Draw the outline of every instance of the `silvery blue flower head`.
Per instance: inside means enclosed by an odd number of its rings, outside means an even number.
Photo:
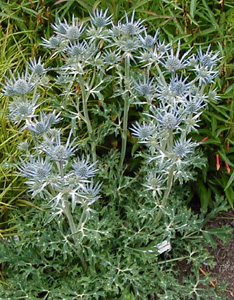
[[[176,52],[174,52],[173,48],[165,53],[166,57],[165,57],[160,60],[161,64],[165,67],[166,70],[173,73],[187,66],[188,64],[188,60],[187,56],[191,50],[192,49],[190,49],[182,55],[181,59],[180,56],[180,44],[179,42]]]
[[[72,78],[69,74],[62,73],[56,77],[56,82],[55,80],[56,85],[67,86],[69,86],[69,83],[71,83],[73,79]]]
[[[164,175],[160,175],[155,171],[151,171],[148,175],[146,181],[146,183],[142,185],[147,188],[147,189],[152,191],[154,197],[158,195],[161,196],[163,191],[164,189],[165,191],[165,185],[166,181],[165,177],[162,176]]]
[[[137,40],[135,39],[128,39],[126,40],[122,40],[120,43],[120,49],[125,52],[130,52],[128,53],[136,51],[139,47],[139,44]]]
[[[156,41],[156,48],[157,52],[160,52],[158,53],[163,54],[169,51],[169,50],[172,46],[171,43],[167,44],[166,43],[165,41]]]
[[[96,163],[90,163],[89,156],[85,159],[83,155],[81,159],[79,157],[75,163],[73,163],[72,167],[76,176],[78,176],[82,179],[87,179],[93,177],[98,169],[95,169],[94,167]]]
[[[134,60],[134,56],[133,54],[139,47],[139,43],[138,39],[134,38],[127,38],[129,39],[122,38],[118,39],[114,39],[115,43],[114,43],[117,47],[118,51],[124,52],[123,53],[123,57],[127,57],[130,59]]]
[[[47,115],[43,112],[40,112],[40,119],[39,121],[35,120],[34,122],[30,120],[26,120],[26,128],[30,131],[36,134],[41,134],[45,132],[49,129],[51,125],[56,123],[62,119],[60,117],[59,119],[59,114],[56,116],[54,112]]]
[[[62,31],[65,33],[57,32],[59,36],[60,36],[71,41],[75,41],[79,40],[85,29],[84,24],[79,22],[75,17],[73,14],[72,19],[72,24],[70,25],[66,22],[62,23],[63,29]],[[61,24],[56,24],[58,25],[53,25],[55,29],[55,27],[60,25],[61,27]]]
[[[33,101],[26,99],[23,102],[21,98],[17,98],[9,104],[8,108],[9,110],[9,117],[15,124],[27,119],[34,117],[34,113],[36,109],[40,104],[36,104],[38,97],[36,97]]]
[[[191,114],[195,114],[199,112],[200,110],[204,109],[207,104],[207,98],[204,96],[200,96],[199,94],[197,95],[188,95],[190,96],[186,98],[185,103],[185,108],[186,112],[190,113]]]
[[[159,77],[157,80],[158,83],[155,92],[156,97],[165,103],[172,104],[176,102],[177,102],[176,96],[171,89],[169,84],[164,80],[161,80]]]
[[[195,143],[191,142],[191,139],[187,140],[187,141],[183,139],[180,139],[176,141],[173,148],[173,154],[182,158],[186,157],[189,153],[190,154],[194,152],[194,149],[197,145],[197,143]]]
[[[201,46],[200,47],[198,53],[197,60],[198,62],[201,66],[210,67],[217,65],[217,63],[221,58],[220,56],[219,58],[220,52],[216,52],[210,51],[211,45],[209,45],[206,52],[204,53]]]
[[[29,148],[29,144],[28,141],[23,141],[19,143],[17,147],[18,150],[22,152],[28,152]]]
[[[139,59],[139,62],[144,64],[145,65],[153,65],[151,64],[155,62],[155,61],[153,57],[153,53],[151,51],[145,50],[142,51],[142,50],[139,51],[139,55],[135,57]]]
[[[75,58],[80,58],[81,60],[83,56],[88,50],[88,45],[86,41],[82,41],[84,42],[73,42],[71,43],[66,47],[64,51],[70,55]]]
[[[51,25],[53,29],[56,33],[58,35],[62,34],[66,34],[67,30],[67,29],[69,26],[65,18],[62,22],[58,17],[58,19],[57,23]]]
[[[22,176],[32,178],[30,179],[38,180],[42,180],[49,176],[51,171],[52,166],[49,162],[44,160],[41,158],[37,159],[31,158],[29,162],[27,162],[21,161],[21,166],[18,167],[18,169],[21,173]]]
[[[117,26],[113,26],[112,30],[111,31],[112,35],[117,36],[121,35],[119,34],[124,34],[128,36],[138,36],[141,32],[145,30],[145,28],[146,27],[142,26],[143,21],[141,20],[134,21],[135,16],[135,12],[134,10],[130,18],[128,16],[126,12],[125,13],[125,23],[122,23],[119,21]]]
[[[170,107],[167,107],[161,106],[161,108],[156,110],[152,108],[153,115],[146,113],[143,114],[146,115],[156,120],[159,126],[160,126],[166,129],[176,129],[184,118],[184,114],[182,114],[178,109],[168,106]]]
[[[218,76],[219,72],[220,71],[213,70],[213,66],[209,67],[209,66],[196,65],[194,69],[193,69],[195,72],[197,76],[196,75],[196,80],[198,80],[200,85],[203,84],[208,84],[214,82],[214,79]]]
[[[141,43],[142,46],[148,49],[153,48],[155,45],[159,37],[158,33],[158,29],[156,32],[154,35],[155,36],[152,36],[148,34],[147,33],[145,29],[144,34],[144,36],[139,35],[139,39]]]
[[[114,51],[110,50],[105,50],[103,54],[103,59],[104,63],[105,63],[111,66],[115,66],[114,65],[119,63],[121,59],[119,52]]]
[[[25,73],[20,75],[19,72],[16,78],[12,72],[10,72],[11,79],[6,78],[6,83],[1,85],[3,86],[3,89],[2,91],[4,95],[11,96],[17,95],[21,96],[25,95],[31,91],[34,87],[35,83],[32,82],[32,75],[31,77],[28,73],[28,68]]]
[[[220,100],[220,96],[218,95],[216,91],[217,89],[217,88],[213,90],[210,90],[208,94],[208,98],[215,101],[219,101]]]
[[[134,79],[133,84],[134,82],[133,88],[137,91],[140,96],[149,96],[155,93],[156,87],[154,83],[154,78],[153,78],[150,80],[148,76],[144,74],[143,76],[143,80],[135,81]]]
[[[194,83],[190,82],[186,82],[188,78],[189,77],[187,77],[183,79],[183,77],[181,74],[180,78],[177,74],[175,77],[174,75],[171,79],[169,87],[170,89],[175,95],[180,96],[185,96],[189,94],[190,92],[191,85]]]
[[[30,70],[35,74],[40,76],[44,75],[47,71],[44,67],[44,63],[41,63],[41,58],[40,56],[37,62],[35,58],[34,59],[30,59],[30,63],[29,61],[28,66],[29,70]]]
[[[60,162],[65,162],[72,156],[73,156],[77,148],[77,146],[74,146],[74,144],[75,140],[74,139],[71,143],[70,141],[71,137],[71,131],[65,145],[63,145],[61,139],[61,135],[57,135],[55,140],[55,144],[53,141],[51,144],[44,147],[44,146],[41,147],[44,152],[50,156],[52,160]]]
[[[62,40],[60,36],[51,36],[48,40],[42,37],[42,39],[44,42],[40,44],[43,46],[50,49],[54,49],[58,48],[61,44]]]
[[[90,15],[90,20],[92,25],[101,28],[106,27],[108,25],[112,23],[112,15],[108,16],[107,17],[108,9],[105,10],[105,11],[97,9],[91,14]]]
[[[80,196],[87,200],[86,203],[86,204],[90,205],[94,203],[94,202],[100,198],[100,195],[99,195],[101,187],[101,183],[96,183],[95,185],[92,179],[91,180],[91,181],[83,185],[83,186],[79,191]]]
[[[151,124],[148,124],[144,122],[140,125],[137,121],[135,126],[134,124],[131,129],[133,133],[134,137],[135,136],[143,142],[148,140],[154,133],[156,129],[154,125],[150,123]]]

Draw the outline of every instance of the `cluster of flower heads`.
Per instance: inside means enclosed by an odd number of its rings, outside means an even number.
[[[181,51],[180,42],[175,49],[171,44],[161,40],[159,32],[157,30],[154,35],[148,34],[142,20],[135,20],[135,11],[129,16],[126,12],[124,20],[118,21],[116,26],[112,20],[112,16],[108,14],[107,10],[104,11],[97,9],[90,16],[90,22],[82,22],[73,16],[70,24],[66,19],[60,20],[53,24],[54,35],[47,39],[43,38],[43,46],[54,50],[54,55],[58,53],[62,54],[66,64],[60,68],[60,73],[63,78],[64,83],[70,82],[71,78],[64,75],[68,73],[75,75],[80,73],[89,72],[87,66],[96,67],[103,71],[113,67],[125,59],[142,64],[144,68],[150,69],[153,68],[157,70],[161,67],[163,75],[160,76],[171,74],[170,93],[184,93],[192,89],[181,74],[176,76],[176,71],[181,71],[185,68],[192,70],[194,83],[205,84],[212,83],[218,73],[215,67],[219,59],[219,53],[215,53],[208,48],[205,52],[200,48],[197,54],[191,54],[191,49],[187,51]],[[45,75],[47,70],[39,57],[38,61],[34,59],[29,62],[26,72],[15,77],[12,73],[3,85],[3,93],[9,96],[20,95],[25,95],[31,92],[41,76]],[[143,96],[150,96],[154,97],[161,93],[166,92],[167,88],[166,83],[162,81],[155,84],[153,78],[149,78],[149,73],[148,76],[143,76],[142,82],[140,78],[133,80],[136,91]]]
[[[77,145],[75,145],[75,139],[71,140],[72,135],[70,134],[65,144],[61,139],[61,133],[58,129],[51,133],[49,132],[46,139],[37,147],[39,152],[35,159],[35,157],[31,155],[25,155],[30,157],[26,160],[21,159],[21,163],[18,169],[21,175],[27,178],[26,184],[27,183],[33,196],[39,195],[43,198],[49,198],[53,208],[60,209],[62,212],[63,204],[62,199],[66,199],[71,201],[73,210],[76,204],[84,205],[87,207],[94,203],[100,197],[99,194],[101,184],[99,183],[94,184],[93,180],[96,172],[97,172],[96,163],[91,163],[88,155],[86,158],[84,156],[80,157],[75,155],[77,149]],[[19,147],[25,151],[25,147]]]
[[[202,83],[211,83],[217,74],[217,72],[214,68],[219,60],[218,53],[215,53],[208,48],[204,53],[200,47],[197,55],[191,55],[191,49],[181,55],[180,46],[180,42],[175,50],[171,44],[161,40],[158,30],[152,35],[147,33],[147,30],[143,23],[143,20],[135,20],[135,11],[130,16],[126,13],[124,19],[120,21],[115,25],[107,10],[104,11],[97,9],[90,15],[90,22],[85,23],[80,21],[73,16],[70,24],[66,19],[57,21],[52,27],[55,34],[48,39],[43,38],[42,45],[55,51],[54,54],[61,53],[65,55],[66,60],[65,69],[75,71],[79,73],[89,65],[94,65],[97,60],[100,68],[105,69],[110,65],[117,64],[124,58],[138,62],[150,67],[157,65],[161,66],[165,72],[173,73],[186,67],[191,67],[196,75],[196,80]],[[77,64],[82,68],[78,69]]]
[[[42,45],[54,51],[53,55],[62,55],[65,63],[59,69],[58,84],[70,86],[72,80],[76,81],[78,76],[88,74],[96,69],[105,74],[112,68],[116,67],[119,81],[119,69],[121,65],[130,64],[130,83],[128,87],[132,103],[139,104],[147,104],[150,111],[143,114],[143,123],[137,123],[132,126],[132,134],[149,148],[150,156],[150,161],[158,161],[159,171],[166,170],[172,165],[176,165],[178,174],[183,174],[183,167],[188,165],[197,145],[186,136],[198,127],[199,117],[210,99],[217,100],[218,98],[213,87],[214,80],[218,73],[216,69],[217,64],[220,59],[219,52],[214,52],[208,47],[204,52],[201,46],[195,55],[192,49],[184,50],[179,43],[175,46],[160,39],[159,31],[149,35],[141,19],[136,20],[134,11],[130,16],[126,12],[124,18],[115,24],[108,12],[97,9],[90,15],[90,22],[81,22],[74,15],[69,23],[66,19],[59,19],[52,26],[55,34],[48,39],[43,38]],[[35,135],[40,135],[50,131],[53,124],[57,123],[61,119],[54,112],[48,115],[41,113],[38,120],[35,113],[38,106],[37,101],[38,97],[35,91],[48,71],[40,59],[31,59],[24,74],[15,76],[10,72],[10,78],[6,78],[2,91],[7,96],[16,97],[9,107],[9,117],[16,123],[26,120],[25,127]],[[59,135],[49,147],[45,148],[45,153],[54,161],[64,164],[72,156],[75,149],[71,144],[62,145]],[[93,165],[83,158],[76,163],[73,172],[63,176],[60,181],[71,180],[71,174],[75,174],[79,180],[79,186],[87,186],[81,181],[86,179],[79,166],[83,164],[88,174],[94,174]],[[50,171],[45,173],[47,178],[52,170],[51,163],[41,161],[41,167]],[[40,162],[32,161],[23,166],[21,170],[26,174],[31,165],[37,166]],[[158,182],[164,182],[160,176]],[[124,70],[121,76],[124,81]],[[98,189],[92,184],[93,190]],[[28,96],[33,93],[33,97]]]

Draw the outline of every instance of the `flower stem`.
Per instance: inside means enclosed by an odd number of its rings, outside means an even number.
[[[129,104],[129,99],[130,81],[130,64],[129,59],[130,58],[126,57],[125,62],[125,84],[126,92],[124,100],[124,111],[123,120],[122,139],[121,153],[120,164],[120,168],[122,168],[125,157],[126,152],[127,138],[128,120],[128,115],[130,103]]]
[[[162,211],[165,207],[167,203],[171,190],[173,183],[174,168],[173,164],[172,167],[170,169],[168,176],[167,187],[164,193],[163,198],[162,200],[160,209],[156,217],[155,222],[157,226],[162,217],[163,213]]]
[[[166,81],[162,72],[161,69],[158,64],[156,64],[156,68],[158,72],[160,78],[163,84],[164,83],[166,85],[167,85]]]
[[[84,115],[85,120],[87,127],[89,137],[91,145],[91,150],[93,162],[97,161],[96,160],[96,145],[94,141],[93,143],[93,131],[89,116],[88,112],[88,108],[87,103],[88,97],[86,94],[85,88],[84,81],[81,75],[78,75],[78,78],[81,90],[82,95],[82,99]]]
[[[62,204],[63,212],[66,217],[68,221],[69,226],[71,231],[73,240],[78,251],[78,255],[80,259],[82,266],[85,272],[87,269],[87,265],[83,256],[83,255],[79,240],[77,238],[77,234],[78,230],[76,228],[75,223],[73,217],[71,213],[70,206],[67,199],[66,200],[66,196],[64,200],[63,198]],[[58,166],[61,177],[63,177],[64,176],[63,163],[59,161]]]
[[[84,258],[80,244],[78,239],[77,238],[77,234],[78,230],[77,230],[74,222],[73,217],[71,213],[69,204],[65,199],[64,204],[63,212],[67,218],[69,225],[70,228],[72,233],[72,237],[76,247],[78,251],[78,255],[80,259],[82,266],[85,272],[87,269],[87,265]]]

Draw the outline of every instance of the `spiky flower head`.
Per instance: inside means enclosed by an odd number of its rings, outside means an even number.
[[[220,100],[220,96],[218,95],[216,91],[218,89],[213,89],[215,90],[210,90],[208,94],[208,98],[215,101],[219,101]]]
[[[169,53],[169,51],[165,53],[166,57],[161,60],[160,59],[161,64],[165,67],[166,70],[173,73],[187,66],[188,62],[187,56],[191,50],[192,49],[190,49],[182,55],[181,59],[180,56],[180,43],[179,43],[175,52],[173,48],[172,47]]]
[[[72,78],[69,74],[63,73],[62,73],[57,76],[55,81],[56,85],[66,86],[70,85],[68,84],[71,83],[73,79]]]
[[[184,80],[182,75],[179,77],[178,75],[171,77],[171,81],[169,87],[173,94],[177,95],[175,96],[180,96],[182,97],[188,95],[190,93],[190,89],[192,82],[186,82],[188,78],[184,78]]]
[[[96,162],[94,163],[90,163],[90,159],[89,156],[85,159],[83,155],[82,158],[78,158],[76,162],[74,163],[73,163],[72,167],[74,171],[75,175],[83,179],[87,179],[93,177],[98,169],[94,168],[95,164],[96,166]]]
[[[163,105],[158,109],[156,110],[153,106],[152,108],[153,116],[152,114],[144,113],[146,115],[156,120],[159,126],[160,126],[166,129],[176,129],[179,125],[184,117],[184,115],[180,110],[170,106],[166,107]]]
[[[144,122],[140,125],[137,121],[135,126],[134,124],[131,129],[133,133],[134,137],[135,136],[143,142],[148,140],[154,133],[156,129],[154,125],[152,123],[148,124]]]
[[[36,104],[36,100],[32,102],[32,101],[25,99],[23,102],[21,98],[16,98],[14,101],[10,102],[9,107],[8,105],[9,113],[9,117],[14,123],[18,123],[22,121],[33,117],[36,109],[39,105]]]
[[[123,55],[127,56],[132,57],[132,52],[136,51],[139,47],[139,41],[137,39],[133,38],[128,38],[130,39],[122,39],[116,40],[116,44],[119,50],[120,50],[126,53]]]
[[[211,45],[209,45],[206,52],[204,53],[201,46],[200,47],[198,53],[197,60],[200,65],[206,67],[211,67],[217,65],[217,62],[222,58],[218,56],[220,55],[220,53],[219,51],[215,52],[214,51],[210,51]]]
[[[72,24],[70,25],[66,22],[63,23],[63,33],[60,32],[59,35],[63,38],[67,39],[71,41],[75,41],[79,40],[85,29],[85,28],[84,24],[79,22],[75,17],[73,14],[72,19]]]
[[[74,144],[75,140],[74,139],[71,143],[70,141],[71,137],[71,131],[65,145],[63,145],[61,140],[61,136],[60,134],[56,136],[55,141],[56,142],[53,141],[50,145],[44,146],[46,145],[42,145],[41,149],[47,154],[51,157],[52,160],[60,162],[65,162],[72,156],[73,156],[77,148],[77,146],[74,146]]]
[[[112,23],[112,15],[108,16],[107,17],[108,9],[105,10],[105,11],[97,9],[91,14],[90,15],[90,20],[92,25],[101,28],[106,27],[108,25]]]
[[[199,82],[199,84],[208,84],[214,82],[214,79],[218,76],[219,72],[220,71],[213,70],[213,66],[209,67],[210,66],[206,66],[196,65],[194,69],[195,72],[197,76],[196,77],[196,78]]]
[[[16,78],[12,72],[10,72],[10,77],[12,78],[6,78],[6,83],[1,85],[3,86],[3,90],[2,91],[4,95],[11,96],[17,95],[21,96],[26,94],[30,92],[33,88],[35,84],[35,83],[32,82],[32,75],[31,77],[28,73],[28,69],[26,69],[25,73],[20,75],[18,72],[17,76]]]
[[[172,47],[171,43],[167,44],[166,43],[165,41],[157,41],[156,44],[156,48],[157,52],[160,52],[158,53],[163,54],[167,52]]]
[[[155,36],[152,36],[148,34],[147,33],[145,29],[144,34],[144,36],[139,35],[139,39],[141,43],[141,45],[145,48],[149,49],[154,47],[159,37],[158,34],[158,29],[156,32],[154,35]]]
[[[97,182],[99,183],[94,184],[94,182],[91,178],[91,181],[83,185],[81,189],[79,190],[79,194],[85,201],[83,202],[87,205],[91,205],[92,204],[100,198],[100,195],[101,183]]]
[[[199,94],[194,96],[192,95],[188,95],[190,96],[186,98],[185,104],[185,108],[186,112],[187,112],[191,114],[195,114],[197,113],[207,105],[207,98],[204,96],[200,96]]]
[[[35,74],[40,76],[44,75],[47,71],[44,67],[44,63],[41,63],[41,58],[40,56],[37,62],[35,58],[34,59],[30,59],[30,63],[29,61],[28,66],[29,70],[30,70]]]
[[[135,80],[133,81],[134,85],[133,88],[140,94],[138,95],[145,96],[149,96],[155,93],[156,87],[154,83],[154,78],[153,78],[150,80],[149,76],[148,76],[144,74],[143,76],[143,80],[135,81]]]
[[[67,30],[67,29],[69,26],[66,19],[65,18],[62,22],[58,17],[58,19],[57,23],[51,25],[53,29],[56,33],[57,35],[66,34]]]
[[[29,144],[28,141],[23,141],[19,143],[17,147],[18,150],[22,152],[28,152],[29,148]]]
[[[176,141],[173,148],[173,154],[174,154],[179,157],[182,158],[186,157],[189,153],[190,154],[194,152],[194,149],[197,145],[197,143],[195,143],[191,142],[191,139],[187,140],[187,141],[183,139],[180,139]]]
[[[146,179],[146,183],[142,185],[145,187],[149,190],[153,192],[153,195],[154,197],[158,195],[161,196],[163,191],[164,189],[165,191],[165,184],[166,180],[164,176],[163,178],[163,175],[159,175],[156,171],[151,171],[148,175]]]
[[[130,18],[128,16],[126,12],[125,13],[125,23],[120,25],[121,30],[124,34],[132,36],[135,35],[135,36],[140,34],[141,32],[145,30],[144,26],[142,26],[143,21],[139,19],[140,20],[134,21],[135,16],[135,12],[134,10]]]
[[[37,180],[42,180],[49,176],[52,168],[52,164],[42,158],[38,158],[38,159],[31,158],[29,162],[27,162],[21,161],[21,166],[18,167],[18,169],[21,173],[22,176],[32,178],[30,179]]]
[[[107,51],[104,51],[103,55],[103,59],[104,63],[105,63],[112,66],[118,63],[121,59],[119,53],[115,51],[109,50],[105,50]]]
[[[150,65],[154,62],[156,62],[153,59],[153,54],[152,52],[147,50],[142,50],[144,51],[139,51],[139,55],[135,57],[139,59],[139,62],[144,63],[146,65]]]
[[[83,55],[88,51],[88,45],[86,41],[82,41],[84,42],[73,42],[68,45],[65,49],[64,51],[69,54],[73,57],[82,59]]]
[[[119,36],[122,34],[126,35],[127,36],[138,36],[141,32],[145,30],[145,28],[146,27],[142,26],[143,21],[141,20],[134,21],[135,16],[135,12],[134,10],[130,18],[125,11],[125,23],[122,23],[119,21],[117,26],[113,26],[111,33],[114,36]]]
[[[36,120],[35,121],[29,120],[27,118],[25,127],[30,131],[36,134],[41,134],[49,130],[49,129],[51,125],[56,123],[62,119],[60,117],[59,119],[59,114],[56,116],[54,112],[47,115],[43,112],[40,112],[40,116],[39,120],[40,121]]]
[[[55,35],[51,36],[48,40],[42,37],[43,43],[40,44],[45,47],[50,49],[54,49],[58,48],[61,44],[62,40],[60,36],[56,36]]]

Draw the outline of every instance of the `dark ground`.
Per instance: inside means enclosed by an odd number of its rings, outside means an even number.
[[[217,247],[214,249],[210,249],[211,253],[215,256],[215,267],[211,270],[209,270],[212,276],[216,280],[210,284],[214,285],[223,281],[227,282],[227,288],[225,294],[227,300],[234,300],[234,210],[229,212],[225,212],[218,214],[216,218],[211,221],[209,227],[216,228],[224,226],[222,225],[227,225],[233,228],[233,232],[232,239],[228,243],[224,243],[217,239]]]

